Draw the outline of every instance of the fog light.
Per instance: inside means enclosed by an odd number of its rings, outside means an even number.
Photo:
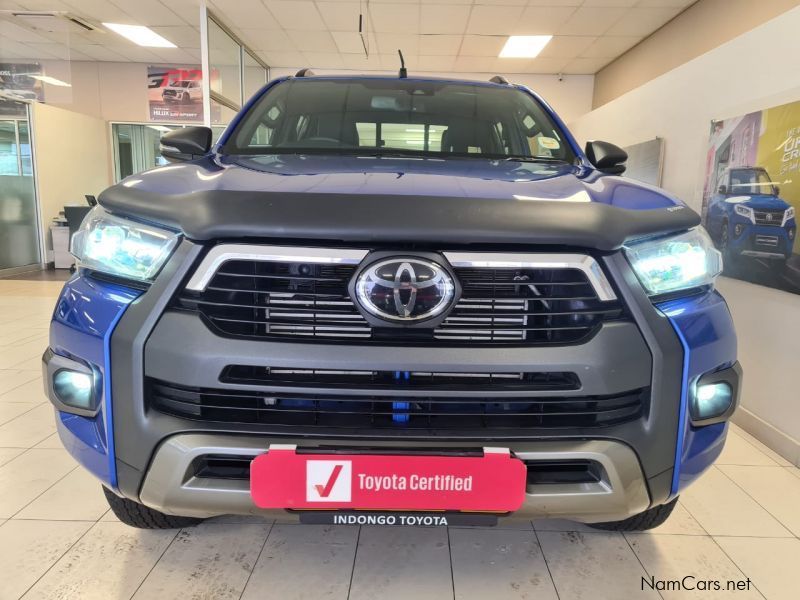
[[[790,240],[794,240],[795,233],[795,229],[789,229],[787,234],[788,234],[789,241]]]
[[[702,420],[716,417],[722,415],[730,408],[733,398],[732,388],[728,383],[724,382],[699,385],[696,389],[691,407],[692,417],[696,420]]]
[[[92,375],[85,373],[64,369],[55,373],[53,377],[53,389],[58,399],[66,405],[86,410],[94,410],[93,378]]]
[[[744,229],[744,225],[740,224],[736,224],[734,230],[735,237],[739,237]]]

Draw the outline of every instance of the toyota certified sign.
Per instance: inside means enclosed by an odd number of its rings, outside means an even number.
[[[455,294],[455,287],[453,279],[445,268],[432,261],[409,257],[400,257],[383,260],[369,265],[359,273],[355,285],[356,302],[368,312],[384,320],[399,323],[419,321],[431,318],[439,315],[452,305]]]
[[[263,508],[334,510],[348,509],[352,510],[417,511],[478,511],[504,513],[518,510],[525,497],[527,469],[523,462],[511,456],[507,449],[485,448],[482,455],[469,456],[453,455],[311,454],[299,453],[293,448],[271,447],[268,452],[255,458],[251,464],[251,495],[256,506]]]

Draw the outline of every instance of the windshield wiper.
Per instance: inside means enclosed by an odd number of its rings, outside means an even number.
[[[504,158],[503,160],[509,162],[543,163],[561,163],[568,164],[568,161],[562,159],[550,157],[512,155]]]

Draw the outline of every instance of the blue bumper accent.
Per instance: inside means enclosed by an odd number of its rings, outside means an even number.
[[[57,427],[62,443],[74,458],[108,486],[115,489],[117,484],[113,437],[113,422],[111,410],[110,353],[110,339],[114,328],[126,309],[142,292],[117,285],[98,281],[81,275],[77,275],[66,283],[57,302],[50,329],[50,346],[54,353],[79,361],[91,366],[97,376],[100,411],[92,418],[56,411]]]
[[[706,295],[663,303],[657,306],[669,319],[684,347],[684,363],[680,417],[671,495],[676,495],[710,466],[721,452],[727,431],[727,422],[700,427],[692,426],[688,408],[688,399],[697,380],[704,374],[726,368],[734,364],[736,360],[737,342],[731,315],[723,298],[716,291]]]

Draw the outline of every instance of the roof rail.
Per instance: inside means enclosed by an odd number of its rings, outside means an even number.
[[[508,80],[504,77],[500,75],[494,75],[489,81],[493,83],[509,85],[509,84]]]
[[[316,74],[309,68],[303,68],[298,71],[295,75],[295,77],[306,77],[313,76]]]

